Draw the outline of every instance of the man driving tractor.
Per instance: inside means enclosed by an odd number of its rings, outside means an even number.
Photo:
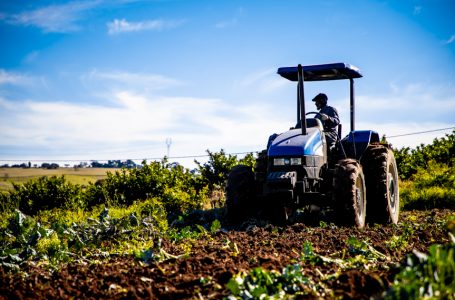
[[[327,146],[330,151],[335,145],[337,138],[338,134],[336,128],[340,123],[338,113],[336,109],[332,107],[327,105],[328,98],[326,94],[320,93],[314,97],[312,101],[314,101],[316,106],[320,113],[314,117],[320,119],[323,124],[325,137],[326,136]]]

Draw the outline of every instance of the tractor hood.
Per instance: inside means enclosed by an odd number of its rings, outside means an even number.
[[[308,128],[307,135],[302,135],[301,129],[293,129],[277,136],[273,141],[270,146],[268,150],[268,157],[280,157],[293,156],[297,157],[306,156],[310,155],[323,156],[323,146],[322,139],[324,138],[320,129],[316,128]]]

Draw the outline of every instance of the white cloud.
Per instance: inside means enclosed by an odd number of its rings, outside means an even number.
[[[159,90],[180,85],[184,84],[183,83],[175,79],[167,77],[161,75],[142,73],[136,73],[121,71],[115,71],[107,72],[99,71],[95,69],[88,74],[83,76],[82,79],[85,83],[94,82],[102,83],[106,83],[112,87],[113,86],[120,88],[126,89]]]
[[[454,42],[455,42],[455,35],[453,35],[446,41],[444,41],[444,44],[450,44]]]
[[[225,28],[234,26],[238,23],[238,19],[236,18],[231,19],[226,21],[221,21],[215,24],[215,27],[220,29],[224,29]]]
[[[221,21],[215,24],[215,27],[219,29],[224,29],[230,27],[236,26],[240,20],[242,18],[243,18],[246,13],[244,8],[243,7],[239,7],[236,12],[234,17],[231,17],[233,18],[227,20]]]
[[[0,84],[3,84],[10,83],[14,84],[23,80],[23,77],[15,74],[9,73],[2,69],[0,69]]]
[[[220,99],[213,99],[182,97],[151,97],[124,91],[112,95],[119,105],[112,107],[97,105],[83,105],[64,102],[42,102],[30,101],[13,103],[4,99],[0,101],[4,114],[0,119],[0,148],[13,147],[30,148],[32,144],[37,149],[52,149],[55,160],[57,155],[71,155],[80,157],[82,152],[87,159],[95,159],[100,156],[117,153],[117,158],[138,157],[161,157],[166,154],[164,142],[167,137],[171,137],[173,141],[171,156],[202,155],[206,149],[217,151],[222,148],[238,151],[251,151],[263,149],[269,133],[287,129],[287,123],[273,117],[273,110],[265,105],[261,107],[233,106]]]
[[[36,9],[37,10],[27,11],[17,14],[5,17],[6,21],[11,24],[27,26],[34,26],[40,28],[45,32],[67,32],[79,30],[79,26],[75,23],[83,17],[85,12],[95,7],[101,3],[101,1],[95,0],[93,1],[75,1],[60,5],[52,5]]]
[[[11,72],[5,71],[4,69],[0,69],[0,85],[6,84],[19,85],[26,85],[31,83],[36,80],[35,79],[29,76],[22,74]]]
[[[123,33],[135,32],[146,31],[159,31],[163,30],[177,27],[181,25],[184,21],[180,20],[181,21],[175,21],[169,20],[171,21],[159,20],[149,20],[138,22],[130,22],[124,19],[116,19],[111,22],[107,23],[108,30],[108,34],[113,35]]]
[[[269,134],[287,131],[293,118],[278,118],[275,113],[276,107],[266,104],[259,106],[250,104],[236,105],[228,103],[222,99],[209,98],[148,96],[125,91],[111,95],[118,106],[110,106],[79,104],[64,102],[38,102],[34,101],[12,102],[0,97],[0,106],[2,113],[0,120],[0,149],[12,147],[35,149],[36,153],[44,151],[50,152],[48,159],[94,159],[159,158],[166,154],[165,138],[172,138],[171,157],[179,156],[204,155],[206,148],[216,152],[223,148],[229,153],[262,150],[265,146]],[[360,118],[356,125],[356,129],[371,129],[377,131],[382,135],[390,136],[454,126],[445,122],[432,121],[416,122],[407,119],[391,122],[377,122],[368,118]],[[410,146],[414,147],[422,143],[431,143],[434,138],[443,136],[450,131],[394,138],[388,139],[396,147]],[[192,166],[193,158],[176,160],[188,166]],[[344,134],[348,132],[348,121],[345,121]],[[30,155],[31,159],[42,158]],[[3,157],[10,160],[16,157]]]
[[[285,86],[289,84],[289,82],[280,77],[276,75],[276,68],[269,68],[271,69],[257,71],[246,76],[240,83],[240,85],[246,88],[250,88],[253,87],[256,93],[269,93],[280,89]]]
[[[171,156],[187,156],[204,154],[206,149],[217,152],[222,148],[229,152],[259,151],[264,148],[269,134],[286,131],[294,122],[293,101],[289,101],[289,109],[281,102],[270,102],[275,96],[264,94],[268,91],[277,91],[282,83],[289,84],[286,80],[273,81],[275,69],[266,69],[251,74],[237,84],[242,92],[251,90],[264,96],[256,101],[234,102],[223,99],[167,96],[160,96],[156,92],[185,83],[161,75],[120,71],[106,72],[95,70],[84,76],[83,80],[91,93],[104,92],[103,96],[112,101],[106,105],[63,102],[13,101],[0,96],[0,157],[7,159],[23,159],[23,157],[11,157],[5,149],[28,149],[30,153],[47,153],[51,159],[66,158],[81,159],[117,159],[163,157],[166,153],[165,138],[172,138]],[[409,84],[391,83],[388,91],[372,96],[359,94],[356,100],[356,129],[372,129],[388,136],[455,126],[455,94],[451,86],[432,86],[428,84]],[[416,146],[422,142],[430,143],[436,134],[395,138],[390,141],[396,146]],[[333,103],[342,115],[344,135],[349,129],[348,99],[333,99]],[[11,73],[1,70],[0,82],[17,84],[23,80],[24,75]],[[191,165],[192,159],[178,161]],[[292,89],[289,100],[294,94]],[[38,157],[30,155],[31,159]]]
[[[422,6],[414,6],[413,14],[415,15],[419,15],[422,11]]]
[[[358,113],[358,118],[362,117],[377,120],[400,120],[419,119],[423,122],[427,122],[432,119],[449,120],[451,115],[455,115],[455,92],[453,86],[433,85],[422,83],[405,84],[395,83],[390,83],[390,91],[384,91],[382,94],[370,95],[361,94],[356,96],[356,110]],[[343,100],[339,103],[347,103],[348,100]],[[344,112],[348,115],[348,110],[345,108]],[[452,119],[455,124],[455,119]]]
[[[381,135],[391,136],[422,132],[432,130],[451,127],[455,126],[455,95],[453,86],[442,86],[419,83],[401,85],[398,83],[390,83],[390,93],[385,92],[383,95],[361,95],[356,98],[356,129],[369,129],[377,131]],[[396,147],[416,147],[422,143],[427,144],[431,143],[434,138],[443,136],[452,131],[448,130],[447,131],[433,132],[395,137],[388,140]],[[344,110],[343,117],[347,126],[343,127],[346,133],[348,129],[349,112]]]
[[[23,62],[28,64],[37,61],[40,55],[40,52],[38,51],[32,51],[24,57]]]
[[[0,97],[0,109],[7,110],[11,111],[15,109],[15,107],[14,103],[11,102],[6,100],[6,99]]]

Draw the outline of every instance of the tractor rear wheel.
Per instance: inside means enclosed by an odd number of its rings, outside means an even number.
[[[368,147],[362,159],[362,164],[365,170],[367,193],[368,202],[367,213],[368,217],[367,221],[370,223],[378,223],[383,224],[390,223],[397,224],[399,215],[399,198],[398,175],[397,165],[394,156],[393,151],[385,146],[380,144],[373,144]]]
[[[344,159],[339,161],[336,166],[334,188],[335,188],[336,214],[339,223],[346,225],[355,226],[360,229],[365,226],[366,210],[366,196],[365,179],[361,165],[355,159]]]
[[[256,194],[260,196],[263,192],[263,187],[266,180],[267,174],[267,162],[268,164],[267,150],[264,150],[258,153],[258,157],[255,162],[254,173],[255,178]]]
[[[226,215],[228,222],[235,224],[241,223],[251,216],[254,209],[255,201],[255,185],[254,174],[251,167],[243,165],[238,165],[233,167],[228,176],[226,191]]]

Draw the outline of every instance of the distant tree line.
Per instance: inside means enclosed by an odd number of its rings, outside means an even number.
[[[88,167],[97,168],[126,168],[130,169],[140,166],[133,161],[129,159],[125,161],[117,160],[109,160],[105,163],[100,162],[96,161],[91,161],[90,163],[86,162],[81,162],[72,166],[75,168],[90,168]],[[61,166],[56,163],[49,163],[45,162],[40,165],[36,164],[31,165],[33,164],[30,162],[26,163],[16,164],[11,165],[7,164],[0,165],[0,168],[25,168],[23,169],[30,168],[57,169]],[[65,164],[66,167],[69,167],[69,164]]]
[[[125,161],[117,160],[108,160],[108,162],[106,163],[101,163],[97,161],[92,161],[90,164],[91,167],[96,168],[136,168],[138,165],[133,161],[129,159]]]

